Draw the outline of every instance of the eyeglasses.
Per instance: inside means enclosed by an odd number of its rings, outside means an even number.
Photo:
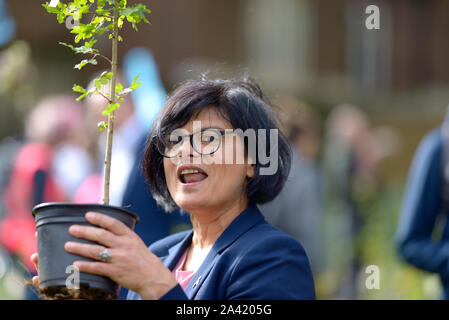
[[[184,138],[188,137],[191,145],[195,151],[201,155],[210,155],[216,152],[220,148],[222,141],[222,136],[229,133],[232,133],[233,131],[222,130],[213,128],[208,128],[191,134],[182,135],[175,132],[165,135],[165,138],[161,139],[155,135],[153,138],[155,143],[160,154],[165,157],[170,158],[176,157],[182,145]]]

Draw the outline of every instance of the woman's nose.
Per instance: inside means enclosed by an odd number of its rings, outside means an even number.
[[[180,143],[181,145],[178,150],[178,157],[184,158],[185,157],[189,157],[193,156],[193,150],[192,146],[190,142],[190,137],[188,136],[184,136],[182,141]]]

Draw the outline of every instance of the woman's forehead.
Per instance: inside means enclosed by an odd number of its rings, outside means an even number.
[[[192,126],[194,121],[199,121],[202,127],[216,127],[225,129],[226,128],[233,128],[230,122],[224,118],[224,116],[215,106],[207,107],[191,118],[185,126],[188,127]]]

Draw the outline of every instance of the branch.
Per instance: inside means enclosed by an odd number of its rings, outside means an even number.
[[[103,204],[108,205],[110,201],[110,181],[111,159],[112,143],[114,128],[114,111],[108,115],[106,146],[105,158],[104,163],[105,164],[103,182]],[[115,3],[114,10],[114,14],[112,23],[114,27],[114,35],[112,41],[112,58],[111,71],[112,75],[110,90],[110,96],[111,104],[114,104],[116,100],[116,95],[115,90],[117,75],[118,49],[118,23],[119,13],[118,2]]]
[[[100,53],[91,53],[95,56],[92,57],[95,58],[98,56],[106,60],[107,61],[112,65],[112,60]]]
[[[101,92],[102,91],[97,90],[98,95],[99,94],[109,102],[107,103],[112,103],[112,102],[109,97],[108,97]]]

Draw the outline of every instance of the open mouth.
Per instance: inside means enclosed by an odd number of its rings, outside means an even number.
[[[190,184],[200,182],[206,179],[208,176],[204,171],[199,168],[182,168],[178,170],[178,179],[181,183],[186,184]]]

